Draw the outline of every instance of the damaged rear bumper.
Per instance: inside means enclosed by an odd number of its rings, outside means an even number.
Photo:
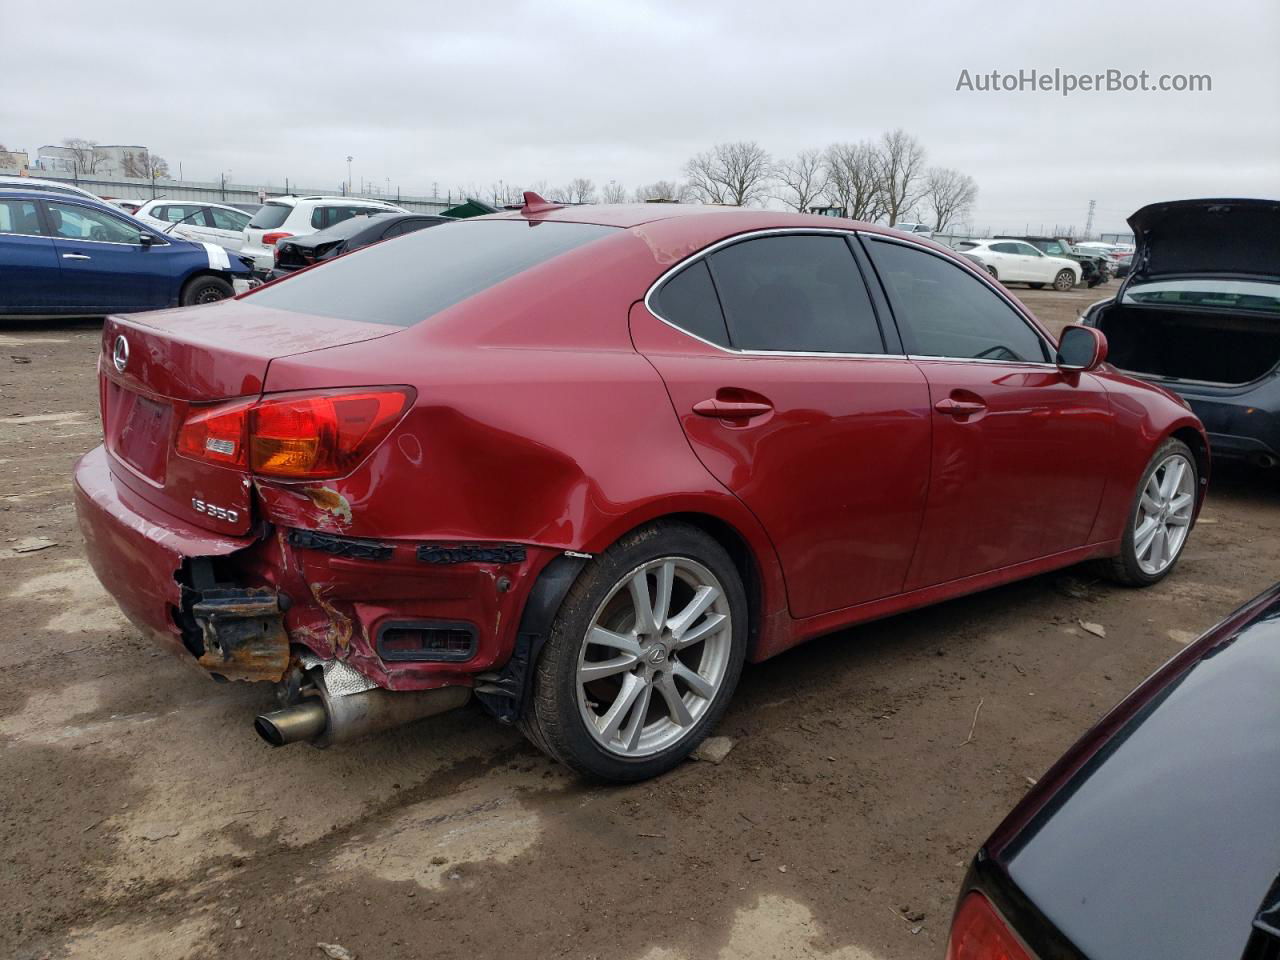
[[[75,469],[76,508],[90,563],[105,587],[135,626],[223,679],[279,681],[305,650],[324,661],[342,662],[380,688],[404,691],[473,684],[476,676],[503,666],[511,659],[523,606],[539,573],[561,551],[528,545],[370,539],[264,524],[256,537],[232,537],[196,530],[143,500],[113,478],[109,455],[100,447],[83,457]]]

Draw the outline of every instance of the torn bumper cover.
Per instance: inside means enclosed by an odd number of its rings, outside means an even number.
[[[90,565],[103,585],[135,626],[176,652],[192,653],[172,612],[183,608],[183,589],[175,576],[188,557],[223,557],[253,544],[253,538],[234,538],[203,532],[178,523],[152,520],[160,512],[113,482],[104,447],[99,447],[82,457],[74,470],[75,506]]]

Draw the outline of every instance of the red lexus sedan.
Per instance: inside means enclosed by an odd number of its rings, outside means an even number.
[[[762,661],[812,636],[1089,559],[1134,586],[1157,582],[1175,565],[1204,495],[1209,454],[1200,422],[1177,397],[1106,367],[1102,333],[1073,325],[1057,344],[1007,291],[943,247],[877,227],[823,217],[676,205],[556,207],[530,195],[524,209],[417,233],[362,250],[220,305],[108,319],[99,361],[105,442],[76,466],[77,509],[94,570],[133,622],[220,678],[276,682],[283,707],[255,721],[267,741],[331,743],[478,699],[553,756],[589,775],[623,782],[655,775],[685,758],[724,713],[745,660]]]

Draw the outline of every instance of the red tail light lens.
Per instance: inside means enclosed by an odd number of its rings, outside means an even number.
[[[953,920],[946,956],[946,960],[1033,960],[1030,955],[983,895],[973,892],[968,895],[962,903]]]
[[[291,232],[281,231],[266,232],[262,238],[263,245],[267,247],[272,247],[281,240],[294,236]]]
[[[185,457],[252,471],[259,475],[289,479],[324,479],[344,476],[354,470],[387,436],[412,402],[413,392],[407,388],[360,388],[317,393],[280,395],[196,411],[187,418],[178,434],[177,451]]]

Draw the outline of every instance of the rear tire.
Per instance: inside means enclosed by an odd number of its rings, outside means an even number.
[[[1076,281],[1074,273],[1068,269],[1063,269],[1058,272],[1053,282],[1054,288],[1060,292],[1066,292],[1071,290],[1075,285]]]
[[[989,265],[985,267],[987,271],[993,280],[999,281],[998,271],[992,266]]]
[[[534,672],[532,695],[519,724],[523,732],[540,749],[583,775],[611,782],[634,782],[662,774],[684,760],[720,721],[736,687],[746,652],[748,607],[742,582],[728,552],[703,531],[682,523],[658,522],[634,531],[588,563],[569,591],[557,615]]]
[[[216,302],[232,297],[234,293],[232,285],[219,277],[209,276],[198,276],[189,281],[183,289],[180,299],[181,306],[191,306]]]
[[[1144,587],[1160,581],[1174,569],[1188,539],[1199,490],[1199,479],[1196,461],[1189,447],[1177,438],[1168,438],[1157,449],[1140,478],[1127,519],[1120,555],[1102,562],[1102,573],[1110,579],[1125,586]]]

